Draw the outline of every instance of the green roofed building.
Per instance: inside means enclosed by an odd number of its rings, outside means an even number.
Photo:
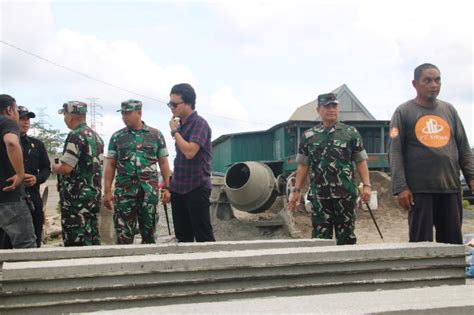
[[[236,133],[223,135],[213,141],[213,157],[212,168],[213,172],[224,173],[229,166],[237,162],[252,161],[264,162],[272,168],[275,176],[282,174],[286,176],[297,169],[295,159],[300,137],[303,132],[313,126],[320,118],[316,111],[317,99],[297,108],[287,121],[278,124],[266,130],[262,131]],[[387,145],[389,124],[389,120],[377,120],[361,103],[345,84],[331,92],[337,93],[341,106],[339,120],[357,128],[363,138],[365,148],[369,156],[369,168],[373,170],[388,170]]]

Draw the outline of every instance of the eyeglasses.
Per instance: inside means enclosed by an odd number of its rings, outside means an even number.
[[[169,101],[171,102],[167,103],[167,105],[170,109],[175,108],[179,105],[186,102],[183,101],[178,103],[173,102]]]

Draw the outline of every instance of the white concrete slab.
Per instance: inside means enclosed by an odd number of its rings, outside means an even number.
[[[464,262],[462,257],[447,258],[413,259],[335,263],[276,266],[235,268],[222,269],[209,266],[207,270],[192,271],[156,272],[141,274],[113,275],[104,274],[87,277],[82,276],[50,279],[26,279],[20,280],[12,279],[3,281],[2,291],[19,293],[36,292],[60,292],[76,290],[96,290],[102,288],[133,288],[139,286],[161,286],[173,284],[179,284],[191,287],[196,283],[207,283],[225,282],[228,289],[242,290],[249,288],[253,281],[266,281],[273,286],[290,286],[307,280],[311,283],[325,285],[338,285],[355,281],[366,281],[379,282],[397,279],[405,281],[413,281],[421,279],[464,279]],[[274,283],[273,279],[281,280],[281,283]]]
[[[168,243],[133,245],[117,245],[74,247],[54,247],[34,249],[0,250],[0,262],[25,261],[48,260],[101,257],[130,256],[139,255],[158,254],[181,253],[203,252],[210,251],[222,251],[254,249],[289,248],[299,247],[330,246],[335,245],[334,240],[312,239],[282,239],[278,240],[262,240],[240,241],[230,241],[199,243]]]
[[[212,266],[214,270],[233,268],[275,266],[294,264],[316,263],[325,264],[330,262],[334,263],[387,260],[410,259],[421,259],[437,257],[464,257],[464,246],[460,245],[425,243],[410,243],[402,244],[389,244],[360,245],[270,249],[210,252],[201,252],[181,254],[127,256],[54,260],[50,261],[4,262],[3,267],[3,281],[14,280],[67,278],[86,277],[105,275],[120,275],[159,272],[195,271],[206,270]]]
[[[195,303],[168,305],[152,307],[145,307],[93,312],[96,314],[180,314],[301,314],[305,313],[316,314],[387,314],[391,313],[416,314],[473,314],[474,306],[474,287],[463,285],[461,286],[448,286],[367,292],[358,292],[287,297],[272,297],[249,299],[244,299],[220,302]]]
[[[136,306],[179,304],[183,301],[190,302],[208,301],[277,295],[323,294],[333,292],[404,288],[411,286],[431,286],[464,283],[465,248],[461,245],[427,243],[385,244],[345,246],[319,246],[275,248],[275,243],[271,242],[273,248],[245,250],[212,251],[108,257],[82,258],[39,261],[5,262],[0,297],[4,301],[0,308],[1,313],[73,312]],[[194,249],[201,244],[189,244]]]
[[[155,288],[139,287],[123,290],[119,289],[96,290],[84,292],[69,292],[49,294],[10,295],[3,299],[4,303],[0,308],[0,314],[8,314],[12,311],[18,314],[40,314],[73,313],[100,310],[116,309],[164,305],[174,305],[186,303],[194,303],[228,301],[237,299],[274,297],[279,296],[297,296],[334,293],[400,289],[414,287],[449,285],[460,285],[458,281],[419,280],[421,281],[399,281],[380,283],[369,283],[363,282],[355,284],[345,283],[341,286],[303,285],[290,288],[286,287],[273,289],[267,288],[250,288],[244,291],[225,291],[217,284],[212,291],[205,292],[199,291],[193,293],[186,287],[167,287],[168,293],[164,290],[157,292]]]

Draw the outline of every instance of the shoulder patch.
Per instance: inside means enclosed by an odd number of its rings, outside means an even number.
[[[307,130],[304,134],[304,135],[306,139],[312,137],[314,134],[313,130]]]
[[[391,129],[389,135],[390,135],[390,139],[391,137],[392,139],[398,137],[399,133],[399,129],[395,127],[394,127],[392,128]]]

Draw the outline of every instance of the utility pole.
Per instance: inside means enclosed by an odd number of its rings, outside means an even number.
[[[95,102],[99,99],[97,98],[86,98],[89,102],[89,113],[90,127],[97,132],[97,127],[98,125],[102,126],[102,122],[97,120],[98,116],[102,117],[103,115],[97,110],[103,108],[103,107]]]

